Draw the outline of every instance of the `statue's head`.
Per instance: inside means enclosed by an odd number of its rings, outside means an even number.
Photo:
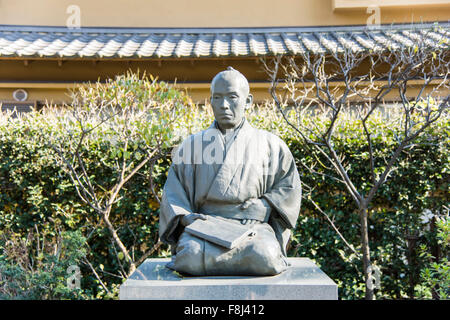
[[[220,129],[224,130],[228,129],[232,129],[238,126],[244,117],[245,109],[251,106],[253,99],[252,95],[249,92],[249,85],[247,79],[238,71],[228,66],[227,70],[218,73],[213,79],[211,83],[211,97],[210,99],[216,121],[218,122]]]

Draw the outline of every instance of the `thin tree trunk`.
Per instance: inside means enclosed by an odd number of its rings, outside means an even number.
[[[414,299],[415,297],[414,293],[417,280],[419,276],[418,272],[417,259],[416,246],[417,244],[418,236],[411,234],[407,234],[406,238],[408,246],[408,253],[407,260],[408,258],[409,276],[409,286],[408,291],[409,299]]]
[[[136,266],[131,257],[127,249],[121,240],[110,221],[107,215],[108,214],[103,214],[103,219],[111,233],[111,235],[126,259],[130,264],[129,269],[127,276],[129,276],[136,270]]]
[[[440,248],[437,242],[436,236],[437,232],[436,223],[436,218],[433,216],[430,227],[431,229],[431,234],[433,235],[433,239],[431,245],[431,253],[433,257],[434,262],[439,263],[440,261],[440,257],[441,253],[440,252]],[[431,289],[432,295],[432,299],[435,300],[440,300],[439,291],[439,284],[435,284],[437,285]]]
[[[372,270],[370,256],[370,252],[368,234],[368,222],[367,224],[368,216],[368,211],[367,206],[363,204],[363,205],[360,209],[360,225],[361,223],[360,229],[361,233],[362,253],[363,259],[364,277],[366,285],[365,294],[365,300],[374,300],[375,296],[374,295],[374,291],[372,275]]]

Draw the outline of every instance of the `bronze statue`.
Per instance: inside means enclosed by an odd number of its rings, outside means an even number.
[[[291,231],[295,226],[300,209],[301,187],[299,175],[291,152],[282,140],[269,132],[253,128],[244,117],[245,109],[251,105],[253,98],[249,91],[248,81],[242,74],[231,67],[215,76],[211,84],[211,104],[216,119],[209,128],[187,138],[176,151],[164,189],[160,212],[159,232],[161,240],[172,245],[174,254],[168,267],[182,273],[192,275],[276,275],[287,269],[286,248]]]

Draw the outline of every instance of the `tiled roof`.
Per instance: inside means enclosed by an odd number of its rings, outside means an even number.
[[[121,58],[125,59],[156,58],[191,58],[214,57],[252,57],[282,54],[294,55],[307,51],[314,53],[328,52],[348,48],[355,51],[382,50],[388,47],[396,49],[400,46],[414,46],[418,39],[425,36],[427,45],[432,48],[449,48],[450,23],[434,24],[383,25],[376,29],[370,29],[366,26],[303,27],[267,28],[232,28],[214,29],[210,28],[196,29],[173,28],[171,29],[155,28],[89,28],[71,29],[63,27],[25,26],[0,25],[0,57],[38,57],[67,59],[74,58]]]

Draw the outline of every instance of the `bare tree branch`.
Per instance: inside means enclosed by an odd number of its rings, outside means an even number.
[[[431,48],[432,43],[427,37],[434,37],[431,33],[425,31],[410,41],[414,46],[406,47],[394,37],[392,41],[385,43],[367,33],[367,37],[375,43],[375,51],[360,52],[344,43],[342,49],[317,54],[305,52],[296,57],[277,56],[270,61],[263,60],[263,66],[271,82],[270,92],[274,102],[286,122],[302,139],[309,150],[314,150],[324,157],[328,164],[339,177],[338,181],[342,184],[352,197],[358,207],[360,217],[361,247],[366,283],[371,279],[371,262],[368,233],[368,214],[369,208],[377,192],[386,181],[388,176],[395,168],[395,164],[402,153],[413,145],[415,140],[443,115],[448,116],[449,102],[449,60],[448,40],[439,42],[441,47]],[[345,107],[359,102],[361,107],[355,106],[361,125],[361,131],[367,145],[371,184],[368,189],[361,190],[348,174],[343,156],[339,156],[335,149],[335,144],[341,137],[336,132],[336,127],[342,125],[348,112]],[[383,166],[376,166],[378,161],[374,144],[379,128],[373,128],[372,117],[379,114],[387,99],[393,99],[400,103],[400,108],[395,109],[396,114],[391,122],[396,129],[392,131],[397,143],[388,159],[382,158]],[[306,106],[314,106],[321,112],[320,125],[309,119],[302,113]],[[294,106],[290,109],[296,113],[296,123],[283,111],[290,103]],[[330,218],[313,202],[316,208],[326,216],[327,220],[343,241],[347,244]],[[302,162],[299,163],[312,173],[327,176]],[[371,300],[374,296],[373,289],[366,288],[366,297]],[[288,92],[289,101],[280,97],[283,90]]]

